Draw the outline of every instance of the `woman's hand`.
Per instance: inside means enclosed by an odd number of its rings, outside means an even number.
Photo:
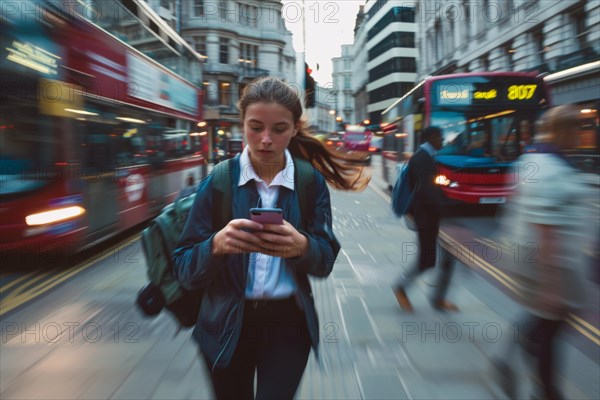
[[[263,241],[254,232],[265,230],[264,225],[257,222],[246,219],[233,219],[214,236],[212,244],[212,255],[236,254],[254,252],[262,252],[262,247]]]
[[[274,224],[265,224],[263,231],[257,231],[254,235],[261,240],[259,252],[267,255],[288,258],[301,256],[307,252],[309,243],[307,238],[299,232],[288,222],[284,220],[282,225]]]

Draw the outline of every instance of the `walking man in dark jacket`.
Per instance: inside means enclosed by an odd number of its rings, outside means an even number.
[[[420,148],[412,157],[409,162],[409,182],[411,189],[415,191],[412,204],[409,208],[409,213],[414,220],[418,231],[419,251],[418,261],[394,287],[394,292],[399,305],[406,311],[412,311],[412,306],[404,290],[423,272],[435,266],[436,262],[436,250],[441,216],[442,198],[440,187],[435,183],[436,171],[435,161],[433,157],[442,146],[442,134],[439,128],[431,126],[424,129],[421,134],[423,143]],[[443,250],[442,268],[437,287],[432,300],[433,307],[443,311],[457,311],[458,309],[455,305],[446,301],[445,296],[450,279],[454,260],[447,251]]]

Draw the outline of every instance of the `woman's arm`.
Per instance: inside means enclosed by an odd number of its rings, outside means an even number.
[[[212,177],[208,177],[201,182],[181,236],[173,255],[173,276],[187,289],[204,288],[225,265],[226,257],[213,255],[212,247],[215,233],[212,227]]]
[[[213,205],[213,198],[212,176],[210,176],[201,183],[184,229],[173,256],[173,275],[183,286],[189,289],[199,288],[207,286],[222,269],[226,267],[227,255],[254,252],[260,251],[261,240],[254,234],[249,232],[262,230],[263,226],[256,222],[245,219],[233,219],[219,231],[215,231],[213,225],[213,216],[220,214],[215,207],[230,207],[229,204]]]

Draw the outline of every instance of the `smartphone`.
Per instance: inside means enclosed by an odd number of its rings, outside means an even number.
[[[250,220],[258,222],[262,224],[283,224],[283,213],[282,209],[278,208],[250,208]]]

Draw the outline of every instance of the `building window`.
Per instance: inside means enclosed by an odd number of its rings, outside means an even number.
[[[193,8],[194,10],[194,16],[199,17],[204,17],[205,15],[205,7],[204,0],[194,0]]]
[[[420,54],[424,54],[425,58],[425,64],[428,68],[430,67],[435,63],[434,56],[435,43],[433,35],[431,31],[430,30],[427,34],[426,41],[426,47],[422,49],[422,53]]]
[[[473,24],[471,13],[471,8],[470,1],[466,1],[463,3],[463,7],[465,18],[466,23],[462,24],[464,31],[464,37],[465,41],[469,39],[471,36],[471,27]]]
[[[586,46],[586,27],[585,23],[586,19],[586,15],[583,7],[580,7],[571,12],[569,15],[571,30],[574,40],[575,49],[572,49],[575,51],[584,49]]]
[[[168,10],[172,13],[174,12],[174,4],[172,0],[161,0],[160,2],[160,6]]]
[[[414,7],[403,7],[394,7],[390,10],[368,31],[367,35],[367,39],[369,40],[376,36],[380,32],[394,22],[400,22],[415,23],[415,14]],[[372,10],[370,10],[369,13],[370,14]]]
[[[502,46],[503,51],[505,59],[505,65],[508,70],[513,70],[514,68],[513,61],[514,57],[513,57],[516,50],[514,48],[512,42],[509,42]]]
[[[373,60],[383,53],[395,47],[406,47],[415,48],[415,32],[394,32],[389,34],[386,38],[382,40],[374,46],[369,51],[369,60]]]
[[[229,58],[228,54],[229,54],[228,50],[229,44],[229,39],[225,38],[221,38],[220,41],[219,62],[223,64],[228,64],[229,62]]]
[[[455,44],[456,30],[455,20],[456,18],[455,10],[453,9],[452,9],[454,13],[452,17],[448,17],[448,37],[447,35],[450,45],[451,49],[454,50],[456,46]]]
[[[196,51],[200,54],[204,56],[207,56],[206,47],[206,38],[203,36],[198,36],[194,37],[194,47]]]
[[[226,1],[222,1],[220,2],[219,3],[219,9],[220,17],[222,22],[226,22],[227,20],[227,3]]]
[[[279,49],[278,66],[279,73],[283,71],[283,50],[281,49]]]
[[[369,92],[369,99],[370,103],[375,103],[393,98],[397,98],[401,97],[414,87],[414,82],[394,82]],[[377,119],[381,116],[373,118],[373,115],[370,115],[371,123],[372,123]]]
[[[257,23],[259,14],[258,7],[242,3],[238,3],[239,16],[239,21],[240,25],[244,26],[257,27]]]
[[[486,55],[481,56],[480,60],[481,70],[484,71],[489,71],[489,66],[490,68],[489,62],[489,58],[488,54],[484,54]]]
[[[227,106],[230,105],[231,99],[231,83],[227,81],[219,81],[219,105]]]
[[[439,61],[443,58],[444,54],[444,40],[443,33],[440,21],[438,20],[435,24],[434,31],[435,29],[435,41],[436,45],[435,52],[435,62]]]
[[[533,65],[536,66],[542,65],[545,61],[545,56],[544,35],[541,27],[540,28],[532,32],[532,41],[534,48],[533,55],[534,59],[533,61]]]
[[[396,72],[409,73],[416,73],[416,62],[415,58],[411,57],[395,57],[373,68],[369,72],[369,80],[372,82],[379,79]]]
[[[241,43],[240,46],[240,57],[239,62],[245,64],[250,67],[255,68],[258,64],[258,46],[249,44]]]
[[[345,75],[344,78],[344,89],[351,89],[351,77],[347,75]]]

